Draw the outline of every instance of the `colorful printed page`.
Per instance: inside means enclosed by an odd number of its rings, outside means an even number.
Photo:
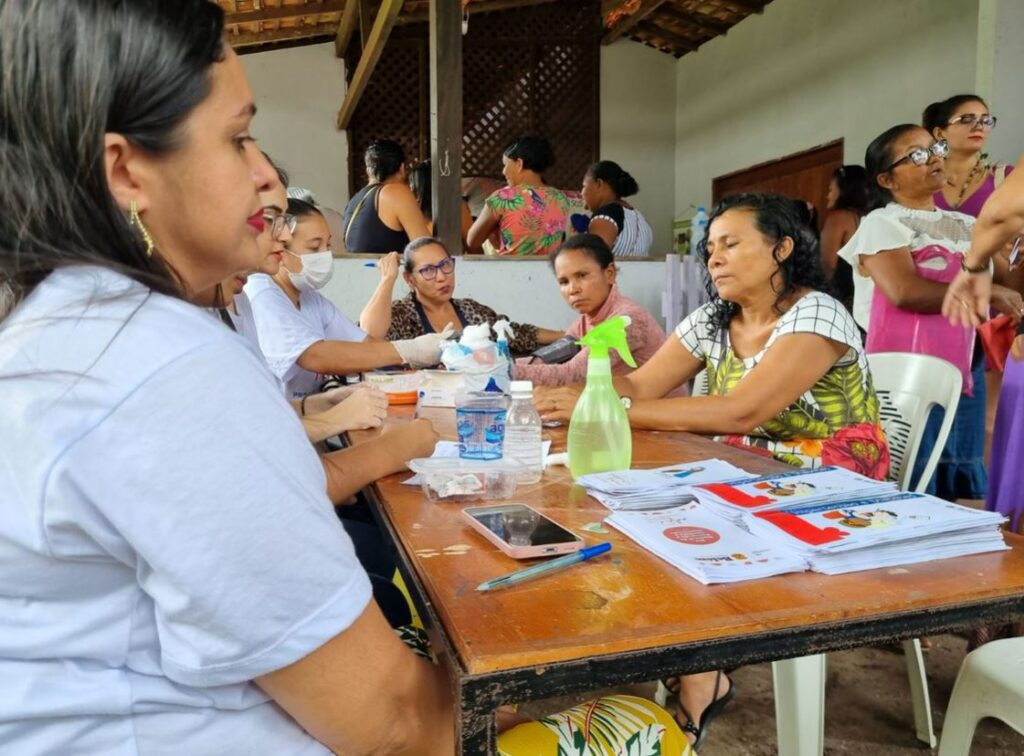
[[[832,467],[824,467],[809,471],[802,470],[720,483],[707,483],[695,486],[693,492],[701,500],[716,504],[723,504],[748,512],[760,512],[794,505],[847,500],[862,497],[866,495],[895,492],[895,485],[870,479],[842,468]]]
[[[734,582],[805,570],[806,562],[793,551],[778,546],[753,533],[741,523],[735,523],[696,502],[654,512],[616,512],[604,521],[680,570],[704,584]]]
[[[938,534],[966,531],[975,527],[987,526],[996,530],[1004,518],[997,513],[971,509],[923,494],[904,493],[894,495],[809,505],[787,507],[773,511],[759,511],[754,516],[755,529],[773,538],[782,535],[792,547],[805,551],[836,553],[868,548],[883,544],[903,541],[907,542]]]
[[[634,469],[596,473],[582,476],[575,481],[589,490],[596,490],[608,493],[628,493],[663,489],[669,487],[687,486],[703,483],[726,481],[748,478],[749,473],[727,462],[717,459],[709,459],[654,469],[640,470]]]

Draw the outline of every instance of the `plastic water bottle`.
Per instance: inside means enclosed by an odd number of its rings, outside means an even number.
[[[705,238],[709,220],[704,207],[698,207],[696,212],[691,220],[691,226],[690,245],[689,249],[691,254],[697,254],[699,243]]]
[[[503,457],[517,461],[526,468],[517,475],[517,483],[533,483],[540,480],[543,472],[542,426],[540,417],[533,404],[533,381],[512,381],[511,386],[512,401],[506,416],[503,452]]]

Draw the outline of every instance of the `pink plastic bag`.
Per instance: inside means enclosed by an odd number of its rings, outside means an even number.
[[[964,395],[973,396],[973,382],[971,374],[971,362],[976,334],[974,330],[951,325],[941,313],[927,314],[901,309],[891,303],[877,286],[872,299],[870,323],[865,349],[867,353],[892,352],[906,352],[934,356],[948,361],[959,369],[963,377]],[[959,256],[938,245],[930,245],[912,253],[917,275],[925,279],[947,283],[952,281],[959,269]]]

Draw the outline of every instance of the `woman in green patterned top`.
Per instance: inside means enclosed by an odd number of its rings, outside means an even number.
[[[656,354],[636,372],[613,379],[634,428],[696,432],[799,467],[838,465],[880,480],[887,477],[890,457],[859,332],[848,310],[828,293],[815,235],[801,223],[793,201],[779,195],[737,195],[723,200],[710,216],[707,238],[700,248],[707,266],[710,302],[686,317]],[[721,673],[710,672],[678,678],[680,723],[692,741],[700,741],[710,721],[733,695],[732,683]],[[536,405],[546,419],[569,419],[579,389],[560,388],[539,392]],[[705,369],[709,376],[709,394],[703,397],[661,398]]]

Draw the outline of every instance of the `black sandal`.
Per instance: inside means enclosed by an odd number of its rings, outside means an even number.
[[[677,696],[678,709],[686,718],[685,723],[680,723],[681,730],[694,736],[692,747],[695,751],[699,749],[706,735],[711,722],[725,707],[735,695],[735,684],[728,678],[730,685],[729,690],[719,699],[718,694],[723,673],[720,669],[717,673],[712,701],[705,709],[700,718],[699,726],[695,724],[692,717]]]

